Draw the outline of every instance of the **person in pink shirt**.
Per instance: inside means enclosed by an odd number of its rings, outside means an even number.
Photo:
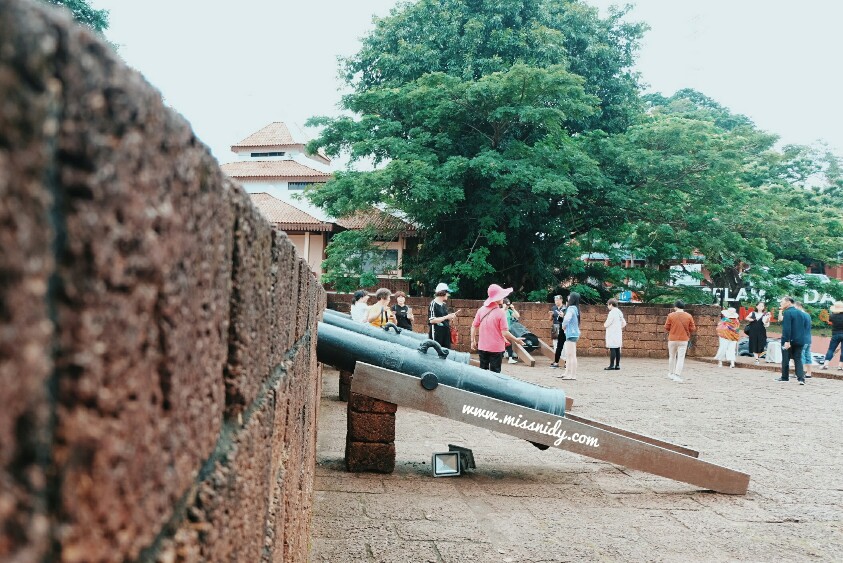
[[[507,340],[514,343],[523,343],[522,339],[517,338],[509,332],[505,311],[501,307],[503,300],[513,291],[512,287],[505,289],[496,284],[491,284],[487,291],[488,297],[481,308],[477,312],[470,330],[471,344],[471,350],[478,350],[480,368],[499,373],[501,372],[502,357],[507,345]]]

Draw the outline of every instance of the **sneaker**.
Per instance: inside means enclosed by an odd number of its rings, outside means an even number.
[[[680,383],[683,383],[683,379],[679,376],[676,374],[672,374],[669,376],[672,381]]]
[[[616,369],[613,367],[615,366],[610,366],[602,369],[605,371],[608,371]]]
[[[732,362],[729,367],[731,368],[735,368],[735,364],[736,363]]]
[[[722,361],[718,361],[718,367],[722,367],[723,366],[723,362]]]
[[[823,370],[827,370],[829,366],[828,362],[827,362],[821,366],[822,371]]]
[[[612,369],[616,370],[620,370],[621,369],[620,366],[616,366]]]
[[[508,364],[517,364],[518,362],[518,360],[514,358],[509,358],[508,360]]]
[[[799,383],[799,385],[805,385],[805,380],[800,380]]]
[[[556,362],[550,364],[550,368],[559,368],[559,367],[558,363],[554,363]]]
[[[808,374],[806,373],[804,377],[807,378],[812,378],[812,374]]]
[[[790,380],[785,378],[780,377],[780,378],[775,379],[775,381],[780,382],[786,382]]]
[[[759,365],[760,362],[759,359],[756,358],[754,361],[755,366],[756,365]]]
[[[843,371],[843,365],[839,366],[837,368],[838,371]]]

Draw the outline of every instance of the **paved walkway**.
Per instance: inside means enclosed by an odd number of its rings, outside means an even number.
[[[813,378],[806,386],[774,382],[775,373],[759,370],[721,368],[692,360],[686,364],[684,385],[667,380],[664,360],[624,359],[622,371],[602,372],[606,359],[581,358],[579,380],[561,382],[543,357],[535,368],[504,365],[505,373],[546,385],[563,386],[575,400],[574,413],[700,450],[700,458],[751,474],[750,490],[746,496],[722,495],[559,450],[540,451],[525,441],[402,407],[397,414],[397,468],[392,475],[350,474],[342,470],[347,406],[338,400],[337,373],[326,368],[319,432],[311,562],[468,562],[659,561],[843,561],[843,381]],[[478,469],[461,478],[431,478],[430,454],[446,450],[449,442],[473,448]]]

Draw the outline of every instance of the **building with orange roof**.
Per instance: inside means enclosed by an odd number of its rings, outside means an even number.
[[[230,147],[239,160],[221,165],[222,169],[227,175],[241,183],[256,205],[273,224],[286,232],[301,256],[306,258],[312,270],[318,275],[322,274],[322,262],[325,258],[325,249],[333,235],[344,230],[361,229],[372,224],[380,232],[399,233],[394,237],[382,241],[382,255],[372,263],[386,264],[384,271],[377,273],[381,278],[402,278],[400,265],[406,252],[415,249],[417,233],[414,226],[388,213],[374,209],[338,219],[329,216],[320,208],[313,205],[303,197],[304,191],[315,184],[328,182],[332,177],[331,160],[319,150],[316,155],[306,151],[308,139],[300,129],[288,127],[284,122],[272,122]]]

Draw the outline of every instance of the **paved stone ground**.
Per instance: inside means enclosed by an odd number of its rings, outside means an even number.
[[[326,368],[320,421],[311,550],[311,562],[398,562],[729,561],[843,561],[843,381],[813,378],[806,386],[774,382],[775,374],[760,370],[722,368],[691,360],[686,364],[684,385],[667,380],[665,360],[624,359],[622,371],[603,372],[605,358],[581,358],[578,381],[557,380],[543,357],[535,368],[505,365],[503,372],[545,385],[562,386],[575,400],[574,410],[577,414],[697,449],[703,459],[751,474],[747,496],[724,495],[554,449],[541,452],[525,441],[401,407],[397,415],[397,470],[392,475],[350,474],[342,470],[347,404],[338,401],[337,372]],[[478,469],[460,478],[433,478],[430,474],[430,454],[446,450],[449,442],[473,448]]]

